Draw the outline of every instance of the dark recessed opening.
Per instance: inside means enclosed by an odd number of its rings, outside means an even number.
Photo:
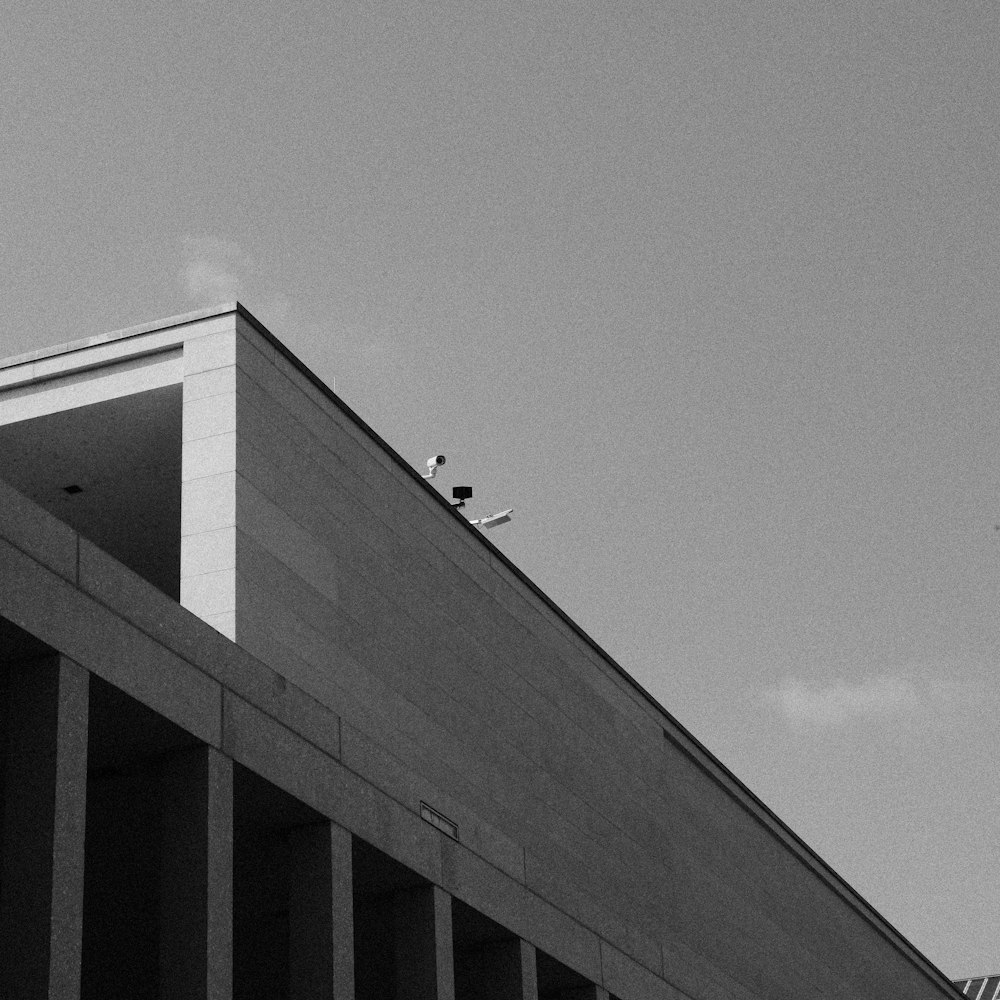
[[[0,426],[0,477],[174,599],[180,599],[180,547],[182,386],[177,384],[43,415]]]

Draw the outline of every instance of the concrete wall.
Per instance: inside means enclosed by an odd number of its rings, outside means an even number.
[[[12,498],[13,548],[0,550],[0,611],[76,660],[536,947],[570,971],[626,1000],[651,997],[740,998],[939,996],[950,989],[942,976],[864,905],[681,729],[507,565],[488,543],[266,335],[244,311],[231,312],[182,329],[184,393],[181,604],[218,630],[213,632],[145,585],[127,586],[127,573],[91,545]],[[11,588],[23,577],[70,622],[96,614],[116,642],[100,649],[62,621],[41,621]],[[423,802],[458,826],[457,842],[419,818]],[[133,651],[127,664],[115,659],[116,643]]]
[[[685,752],[669,735],[674,725],[645,700],[506,568],[466,526],[243,316],[233,332],[197,342],[197,362],[185,370],[220,390],[204,407],[215,419],[205,450],[223,456],[211,488],[234,491],[234,565],[218,571],[221,588],[233,587],[235,641],[340,713],[344,764],[414,810],[423,799],[458,824],[461,839],[502,872],[550,901],[600,938],[600,953],[577,957],[588,973],[600,967],[615,989],[663,979],[696,996],[794,997],[815,990],[844,998],[907,986],[908,994],[926,987],[924,976],[880,938],[862,916]]]

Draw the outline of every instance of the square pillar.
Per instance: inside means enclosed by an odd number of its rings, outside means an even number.
[[[396,979],[394,1000],[455,1000],[451,896],[437,886],[431,885],[399,893],[393,902],[394,940]]]
[[[63,656],[48,661],[14,665],[10,668],[8,716],[6,720],[5,791],[0,841],[2,869],[0,907],[0,995],[7,1000],[30,1000],[53,997],[70,1000],[80,997],[89,696],[89,672]]]
[[[232,1000],[232,924],[233,780],[231,760],[212,747],[202,746],[179,752],[164,759],[162,774],[162,814],[160,932],[160,995],[163,1000]]]
[[[513,1000],[538,1000],[537,973],[535,947],[520,938],[500,943],[495,960],[497,968],[497,979],[506,982],[506,992],[496,994],[498,1000],[503,996],[509,997]]]
[[[233,319],[233,328],[185,342],[184,351],[180,604],[235,641],[236,585],[236,464],[237,356],[240,344]]]
[[[350,832],[329,822],[295,828],[288,835],[289,859],[289,1000],[354,1000],[354,949],[352,839]]]

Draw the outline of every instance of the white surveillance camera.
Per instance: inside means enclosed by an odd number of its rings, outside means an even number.
[[[423,478],[432,478],[436,475],[436,471],[438,467],[446,464],[446,459],[444,455],[437,455],[430,457],[427,461],[427,465],[428,471]]]

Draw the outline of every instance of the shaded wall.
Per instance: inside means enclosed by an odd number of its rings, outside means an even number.
[[[458,825],[460,838],[497,868],[564,910],[605,940],[609,966],[619,951],[695,996],[797,997],[818,988],[830,996],[876,996],[889,987],[920,991],[924,978],[832,888],[820,866],[811,867],[686,753],[684,737],[506,568],[502,562],[282,354],[241,316],[236,331],[199,344],[199,364],[220,363],[196,375],[226,387],[215,402],[221,435],[234,434],[231,464],[198,484],[203,498],[209,481],[231,492],[233,570],[219,576],[232,591],[235,641],[340,713],[343,762],[414,811],[423,800]]]

